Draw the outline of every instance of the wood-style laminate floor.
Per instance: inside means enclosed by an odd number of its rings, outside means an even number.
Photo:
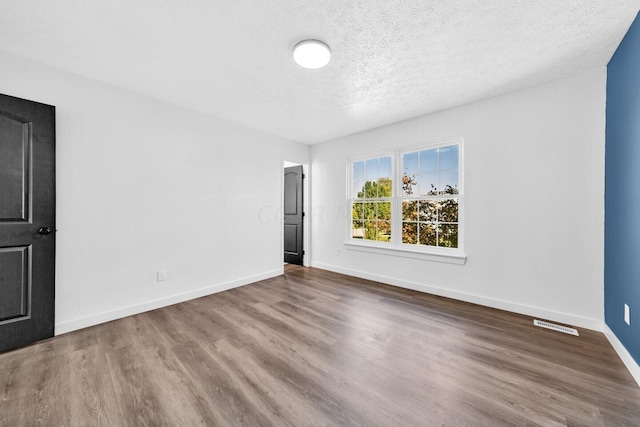
[[[534,327],[531,318],[392,287],[316,269],[287,267],[285,275],[244,287],[66,334],[19,350],[0,355],[0,426],[73,426],[86,425],[133,426],[247,425],[274,426],[358,425],[363,426],[506,426],[640,426],[640,390],[602,334],[582,329],[577,337]]]

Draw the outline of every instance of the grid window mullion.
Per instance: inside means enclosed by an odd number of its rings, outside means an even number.
[[[461,186],[462,182],[461,147],[460,143],[446,143],[408,151],[396,151],[394,155],[380,156],[352,162],[350,180],[350,199],[352,203],[352,237],[383,242],[391,242],[391,246],[412,245],[427,247],[438,247],[459,248],[458,236],[461,232]],[[359,205],[354,205],[355,201],[363,203]]]

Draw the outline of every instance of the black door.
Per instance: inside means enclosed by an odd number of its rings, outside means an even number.
[[[55,261],[55,107],[4,95],[0,95],[0,352],[26,345],[35,341],[53,336],[54,331]]]
[[[303,192],[302,185],[304,176],[302,166],[285,167],[284,174],[284,262],[302,265],[304,252],[303,249]]]

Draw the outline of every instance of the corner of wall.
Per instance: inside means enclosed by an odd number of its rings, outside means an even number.
[[[610,340],[627,365],[637,370],[640,359],[640,322],[634,319],[634,314],[640,310],[640,285],[637,278],[640,273],[640,267],[635,260],[640,254],[640,241],[632,237],[640,231],[637,221],[640,210],[640,188],[632,184],[640,180],[640,97],[640,16],[636,18],[609,63],[607,69],[606,105],[605,207],[604,284],[606,329]],[[625,304],[631,307],[631,319],[625,323],[624,312]]]
[[[634,359],[617,337],[611,329],[605,323],[603,326],[603,332],[606,337],[629,371],[635,380],[640,387],[640,366]]]

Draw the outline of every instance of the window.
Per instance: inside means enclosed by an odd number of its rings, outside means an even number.
[[[350,161],[350,186],[349,197],[351,208],[350,242],[369,246],[437,253],[460,253],[462,248],[462,233],[461,210],[463,193],[462,188],[461,140],[457,139],[412,149],[406,149]]]
[[[352,238],[389,242],[391,238],[391,216],[393,190],[392,167],[392,156],[387,156],[354,162],[352,166],[352,190],[353,194],[352,209]]]
[[[401,194],[402,214],[402,244],[419,245],[437,247],[458,248],[459,222],[459,145],[454,145],[440,147],[402,153],[402,190]]]

